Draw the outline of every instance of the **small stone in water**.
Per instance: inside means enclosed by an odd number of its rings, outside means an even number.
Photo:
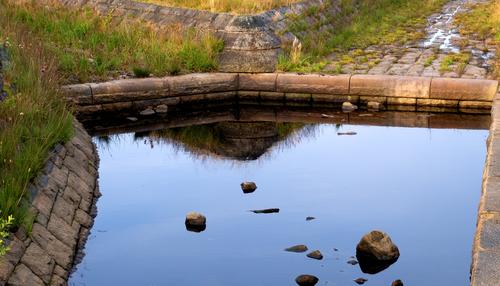
[[[378,102],[371,101],[367,103],[367,107],[369,110],[373,110],[375,111],[380,109],[381,104]]]
[[[188,231],[199,232],[204,231],[206,228],[206,217],[203,215],[199,213],[195,212],[189,212],[186,216],[185,224]]]
[[[309,216],[307,218],[306,216],[306,221],[310,221],[316,219],[315,217]]]
[[[344,102],[342,105],[342,110],[345,112],[351,112],[357,109],[358,107],[355,105],[349,102]]]
[[[358,263],[358,261],[354,260],[350,260],[346,263],[353,265],[357,265]]]
[[[404,286],[402,281],[398,279],[399,280],[394,280],[396,281],[392,282],[391,286]]]
[[[155,114],[155,112],[152,108],[148,108],[140,112],[140,115],[145,116],[147,116]]]
[[[136,117],[127,117],[126,119],[130,121],[134,122],[138,120]]]
[[[318,278],[312,275],[299,275],[295,280],[298,285],[303,286],[313,286],[317,284],[319,280]]]
[[[268,209],[256,210],[251,210],[251,212],[258,214],[264,214],[275,213],[279,213],[280,209],[278,208],[272,208]]]
[[[321,260],[323,259],[323,255],[322,254],[319,250],[314,250],[316,251],[310,252],[311,253],[307,254],[307,257],[314,259]]]
[[[257,188],[256,184],[253,182],[244,182],[240,185],[242,190],[245,194],[249,193],[253,193]]]
[[[155,110],[158,114],[159,113],[167,113],[168,111],[168,106],[163,104],[159,105],[155,108]]]
[[[308,249],[306,245],[296,245],[285,249],[285,251],[292,252],[301,253],[307,251]]]
[[[354,135],[358,135],[357,134],[356,132],[339,132],[336,134],[340,136],[347,135],[352,135],[350,136]]]
[[[335,252],[340,251],[336,248],[333,248],[333,249]]]
[[[364,283],[369,280],[362,278],[358,278],[353,281],[360,285],[364,284]]]

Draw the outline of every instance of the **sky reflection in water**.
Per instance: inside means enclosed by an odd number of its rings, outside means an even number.
[[[368,278],[366,285],[390,285],[393,280],[401,278],[406,285],[468,285],[472,242],[480,193],[487,131],[446,130],[352,126],[343,126],[340,131],[356,131],[357,136],[338,136],[334,125],[320,125],[311,135],[290,146],[275,148],[261,159],[244,163],[227,160],[200,159],[169,144],[156,145],[153,149],[141,140],[134,141],[132,134],[121,135],[106,147],[100,146],[100,185],[103,195],[98,202],[98,215],[86,248],[86,256],[70,280],[71,285],[293,285],[295,277],[305,273],[320,277],[319,285],[356,285],[352,280],[361,277]],[[362,235],[375,228],[388,232],[401,251],[400,259],[385,271],[375,275],[362,274],[360,268],[346,263],[355,253],[355,247]],[[200,233],[187,232],[184,223],[185,214],[194,210],[207,216],[207,229]],[[320,249],[325,258],[320,261],[307,258],[305,253],[290,253],[282,250],[296,244],[306,244],[310,250]],[[239,185],[244,180],[254,180],[259,187],[253,194],[243,194]],[[278,214],[253,214],[250,209],[281,208]],[[316,220],[306,221],[306,216],[315,216]]]

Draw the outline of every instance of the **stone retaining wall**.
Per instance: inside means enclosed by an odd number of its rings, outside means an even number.
[[[0,258],[0,285],[16,285],[20,286],[43,285],[67,285],[67,279],[82,250],[90,231],[96,211],[95,206],[96,199],[99,195],[97,179],[98,157],[90,137],[79,123],[75,122],[75,135],[70,141],[63,145],[56,146],[51,153],[42,172],[33,182],[29,189],[32,202],[32,210],[36,217],[31,233],[27,234],[23,227],[11,235],[9,245],[11,249],[4,257]]]
[[[464,112],[489,112],[498,87],[498,82],[493,80],[412,77],[379,75],[332,75],[283,73],[241,74],[231,73],[210,73],[208,74],[191,74],[182,76],[158,78],[116,80],[108,82],[70,85],[62,87],[70,101],[76,105],[79,112],[83,114],[114,112],[140,112],[144,114],[164,113],[171,107],[185,103],[231,100],[242,102],[272,102],[293,104],[334,103],[340,104],[347,101],[356,104],[365,105],[370,101],[378,102],[385,106],[403,106],[409,111],[418,107],[448,108]]]
[[[292,13],[300,13],[312,5],[318,5],[326,1],[320,0],[310,0],[290,5],[290,6],[272,10],[256,15],[234,15],[226,13],[214,13],[206,11],[175,7],[169,7],[136,2],[131,0],[58,0],[65,5],[80,8],[84,6],[93,7],[100,15],[111,15],[116,22],[125,19],[132,19],[146,21],[160,29],[167,28],[172,25],[179,25],[212,32],[223,39],[225,43],[225,47],[219,58],[219,70],[223,72],[275,72],[278,56],[281,51],[281,39],[276,33],[285,28],[286,15]]]
[[[500,94],[498,94],[494,101],[492,111],[492,121],[490,129],[490,134],[487,143],[488,150],[487,155],[483,178],[482,194],[478,214],[478,219],[473,250],[473,261],[471,269],[471,286],[491,286],[498,285],[500,280]]]

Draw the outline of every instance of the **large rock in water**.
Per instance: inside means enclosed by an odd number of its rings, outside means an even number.
[[[206,217],[203,215],[199,213],[195,212],[191,212],[186,215],[186,218],[185,223],[187,231],[199,232],[204,231],[206,228]]]
[[[384,270],[397,261],[400,255],[398,247],[394,244],[388,234],[384,233],[385,232],[375,230],[362,237],[356,248],[356,255],[362,271],[369,274],[375,274]]]
[[[317,284],[319,280],[318,278],[312,275],[299,275],[295,280],[298,285],[303,286],[313,286]]]
[[[244,182],[240,184],[242,185],[241,186],[242,190],[245,194],[252,193],[258,188],[254,182]]]

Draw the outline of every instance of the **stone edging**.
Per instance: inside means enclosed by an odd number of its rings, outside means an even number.
[[[500,159],[500,94],[497,94],[492,107],[492,121],[490,129],[490,134],[487,143],[488,150],[483,177],[482,193],[478,213],[478,218],[473,250],[473,260],[471,270],[471,286],[489,286],[498,285],[500,278]]]
[[[33,182],[29,189],[32,205],[32,210],[36,217],[32,230],[29,236],[21,227],[16,233],[11,235],[9,245],[11,249],[5,256],[0,258],[0,285],[16,285],[21,286],[42,285],[65,285],[74,265],[82,254],[82,250],[86,241],[96,213],[95,204],[99,193],[97,180],[98,172],[98,156],[90,137],[79,123],[75,121],[75,135],[70,141],[63,145],[57,145],[51,153],[43,171]]]
[[[190,103],[200,101],[231,100],[236,99],[240,101],[268,101],[298,103],[312,103],[317,102],[340,103],[347,101],[352,103],[363,104],[373,101],[388,105],[416,106],[454,108],[461,111],[487,110],[489,112],[498,87],[498,81],[494,80],[419,77],[380,75],[327,75],[317,74],[271,73],[252,74],[242,73],[210,73],[206,74],[192,74],[172,77],[118,80],[107,82],[70,85],[62,87],[69,100],[76,105],[80,113],[131,111],[153,111],[183,103]]]

